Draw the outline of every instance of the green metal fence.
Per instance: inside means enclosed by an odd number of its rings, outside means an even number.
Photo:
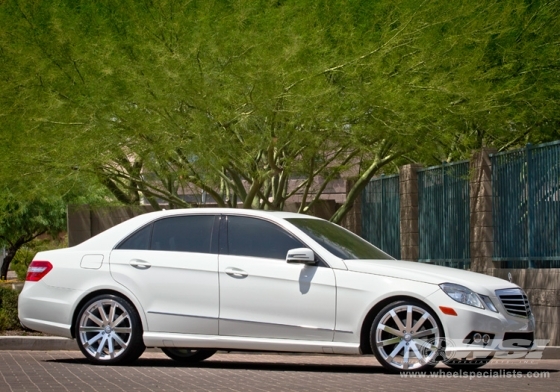
[[[419,170],[418,175],[419,217],[419,261],[429,263],[464,269],[470,268],[470,246],[469,242],[470,234],[469,183],[469,161],[463,161]]]
[[[490,155],[492,166],[492,216],[487,223],[493,226],[494,234],[493,260],[502,268],[560,268],[560,141],[536,146],[529,145],[520,150]],[[465,269],[470,268],[469,161],[465,161],[418,170],[419,228],[419,261]],[[400,259],[400,218],[399,177],[395,175],[377,178],[371,181],[363,192],[362,205],[362,234],[364,238],[395,257]]]
[[[362,194],[362,237],[394,257],[399,259],[401,255],[400,248],[400,211],[399,188],[399,175],[393,175],[391,176],[381,176],[380,178],[374,179],[367,185]]]
[[[536,146],[527,145],[525,149],[491,155],[492,169],[493,214],[494,232],[494,261],[499,262],[502,268],[560,268],[560,141]]]

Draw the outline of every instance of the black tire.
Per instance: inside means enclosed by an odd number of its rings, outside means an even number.
[[[161,348],[164,353],[170,358],[176,361],[183,363],[196,363],[204,360],[210,357],[215,354],[217,350],[211,349],[200,349],[178,348]]]
[[[489,356],[484,358],[477,358],[469,360],[465,359],[454,359],[443,361],[445,364],[455,370],[459,370],[468,371],[477,369],[487,364],[492,360],[493,356]]]
[[[406,300],[393,302],[382,309],[375,318],[370,329],[370,345],[375,356],[383,367],[393,372],[426,371],[432,369],[442,357],[442,343],[444,339],[444,333],[440,321],[432,310],[426,305],[419,302]]]
[[[133,305],[123,298],[113,295],[105,294],[92,298],[81,308],[76,319],[75,328],[75,333],[79,348],[90,362],[97,365],[123,365],[137,360],[145,349],[142,335],[143,331],[139,316]]]

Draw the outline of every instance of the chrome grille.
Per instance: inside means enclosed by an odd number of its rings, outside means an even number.
[[[529,302],[526,294],[520,289],[504,289],[502,290],[496,290],[496,294],[502,303],[508,314],[516,316],[525,317],[529,317],[531,314],[531,310]]]

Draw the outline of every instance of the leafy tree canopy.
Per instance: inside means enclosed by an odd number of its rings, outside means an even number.
[[[72,183],[101,183],[116,199],[129,204],[139,203],[143,196],[154,205],[162,199],[174,206],[188,205],[178,195],[190,187],[207,191],[220,205],[234,205],[238,200],[246,207],[279,209],[295,191],[303,192],[301,212],[320,195],[324,185],[344,174],[357,179],[347,201],[331,219],[339,222],[370,178],[405,162],[418,161],[428,164],[468,157],[472,149],[487,145],[502,149],[559,138],[560,1],[495,0],[482,2],[430,0],[420,2],[409,0],[164,1],[6,0],[0,6],[0,151],[2,158],[0,181],[9,182],[16,172],[24,189],[53,187],[64,190]]]

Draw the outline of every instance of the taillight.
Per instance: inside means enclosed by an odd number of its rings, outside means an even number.
[[[42,279],[47,273],[51,271],[53,267],[51,263],[47,261],[32,261],[28,268],[26,277],[26,281],[36,282]]]

